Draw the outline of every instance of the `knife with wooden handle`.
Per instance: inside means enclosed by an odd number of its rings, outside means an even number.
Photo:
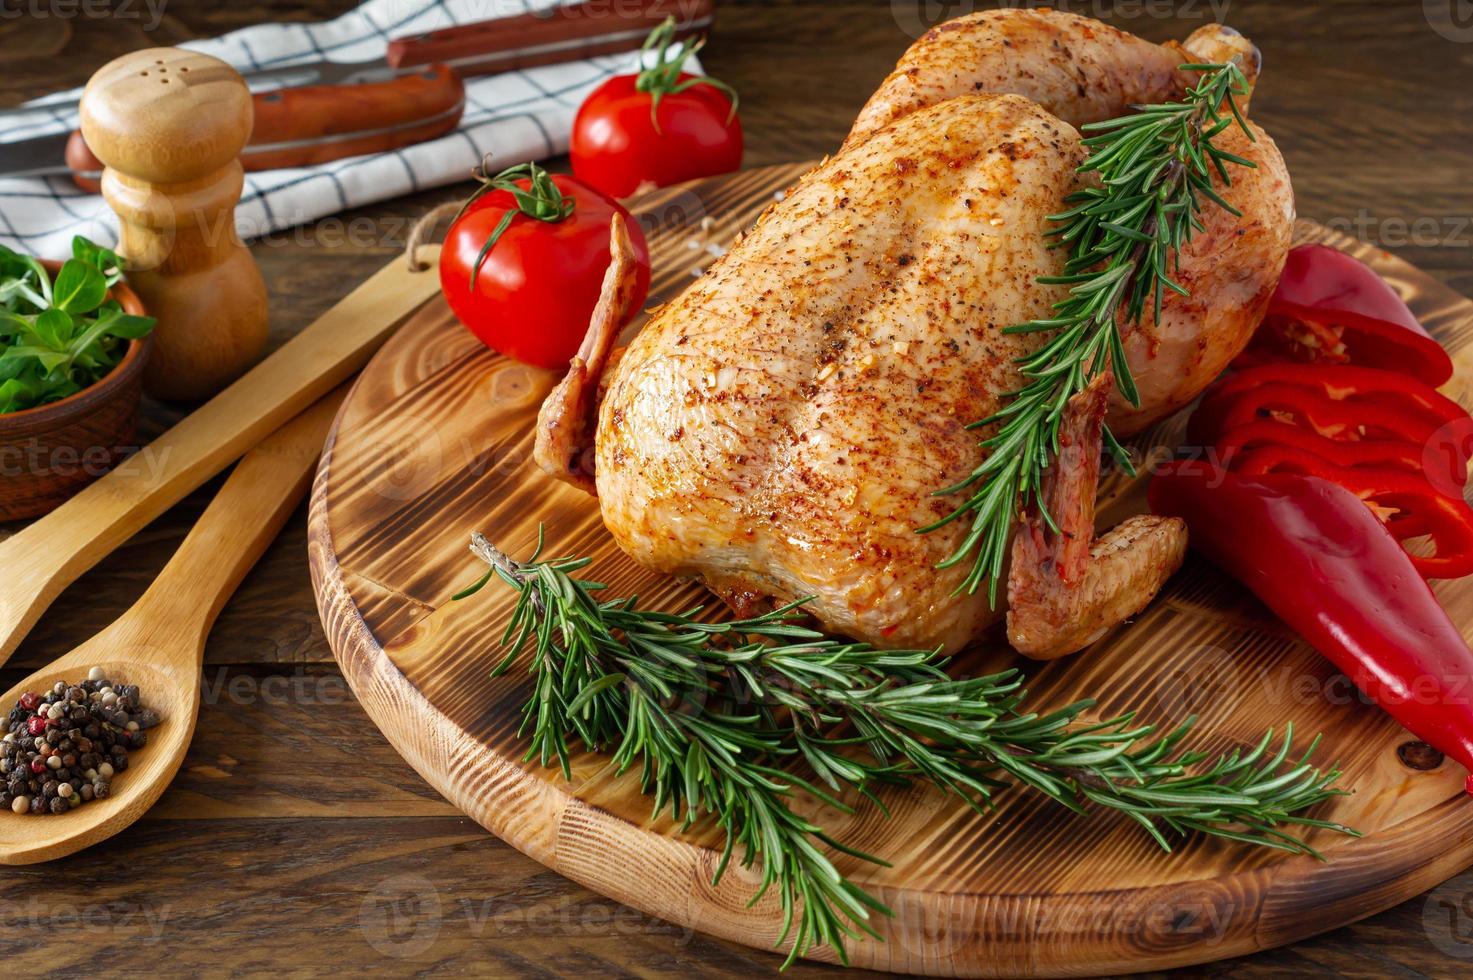
[[[529,68],[639,48],[650,30],[671,15],[676,18],[679,37],[705,31],[714,20],[714,0],[588,0],[582,3],[399,38],[389,43],[385,59],[351,63],[325,62],[268,69],[246,75],[248,83],[290,86],[253,94],[257,123],[241,159],[246,171],[310,165],[361,154],[387,151],[442,136],[457,127],[464,108],[463,77]],[[77,131],[0,145],[0,178],[70,174],[79,187],[96,192],[101,167]],[[42,107],[52,112],[68,109],[67,103],[50,103]]]
[[[440,64],[387,81],[362,83],[348,86],[313,86],[258,93],[252,97],[255,119],[251,137],[240,158],[243,167],[249,171],[305,166],[357,155],[387,151],[442,136],[456,128],[465,107],[464,85],[456,72]],[[96,194],[103,165],[88,148],[79,130],[69,135],[64,154],[65,164],[77,186]]]
[[[651,30],[670,16],[676,19],[678,38],[708,30],[715,18],[715,0],[642,0],[636,3],[605,0],[592,0],[506,19],[485,21],[442,29],[390,41],[386,59],[393,65],[444,63],[466,75],[523,69],[640,48]],[[515,44],[506,44],[505,31],[514,24]]]

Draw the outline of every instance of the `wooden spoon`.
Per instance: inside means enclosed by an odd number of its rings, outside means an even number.
[[[65,856],[113,835],[139,818],[159,797],[182,763],[196,724],[201,695],[200,678],[206,639],[219,611],[293,511],[307,489],[334,416],[347,388],[343,386],[311,406],[244,457],[156,580],[126,613],[87,642],[11,688],[0,699],[0,718],[26,690],[44,694],[58,681],[78,683],[97,665],[114,684],[137,684],[142,704],[158,712],[162,722],[148,731],[148,743],[129,754],[129,768],[115,777],[108,798],[87,802],[61,815],[0,813],[0,864],[28,864]]]
[[[418,249],[429,271],[413,272],[402,256],[393,260],[235,383],[153,441],[129,462],[102,477],[52,512],[0,543],[0,665],[8,658],[48,606],[68,585],[160,514],[363,367],[388,336],[439,292],[439,277],[432,272],[439,247]],[[439,318],[442,309],[433,304],[418,315]]]

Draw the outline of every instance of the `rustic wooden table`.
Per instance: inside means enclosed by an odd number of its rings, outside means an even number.
[[[458,814],[410,771],[369,722],[334,666],[314,607],[304,555],[305,517],[299,513],[227,607],[209,641],[199,733],[179,776],[149,816],[114,840],[53,865],[0,870],[0,955],[8,975],[118,967],[176,972],[391,973],[702,975],[772,971],[776,957],[684,931],[604,899],[540,867]],[[1473,201],[1467,193],[1467,168],[1473,146],[1473,26],[1458,0],[1269,3],[1264,0],[1056,0],[1050,5],[1097,16],[1155,40],[1181,36],[1216,14],[1250,35],[1265,53],[1266,69],[1253,113],[1281,145],[1293,171],[1300,213],[1385,246],[1467,294],[1473,294]],[[985,5],[964,0],[728,2],[705,57],[707,68],[741,90],[750,165],[814,158],[837,146],[856,110],[923,23]],[[92,70],[122,51],[209,36],[257,22],[325,19],[353,5],[351,0],[201,0],[161,5],[155,0],[7,0],[0,8],[0,105],[83,82]],[[1235,976],[1465,976],[1473,963],[1473,872],[1466,872],[1433,892],[1317,939],[1187,973]],[[253,245],[271,291],[274,344],[288,338],[402,248],[409,223],[434,205],[466,194],[464,184],[359,209]],[[218,485],[217,480],[178,505],[64,594],[3,672],[4,685],[95,633],[130,604],[167,560]],[[162,431],[178,413],[150,405],[146,436]],[[804,964],[789,975],[834,974],[833,968]]]

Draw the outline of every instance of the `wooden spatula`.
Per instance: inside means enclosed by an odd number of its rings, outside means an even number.
[[[161,723],[149,731],[149,743],[129,754],[129,769],[118,775],[107,798],[88,802],[62,815],[0,813],[0,864],[28,864],[64,856],[113,835],[139,818],[156,800],[181,765],[195,728],[201,697],[200,677],[206,638],[224,603],[276,535],[306,491],[334,416],[347,389],[343,386],[315,404],[246,454],[155,582],[122,617],[70,653],[34,673],[0,697],[0,712],[7,711],[26,690],[43,694],[58,681],[78,683],[97,665],[112,682],[138,685],[142,704],[160,713]]]
[[[0,663],[4,663],[50,603],[73,581],[157,516],[362,367],[397,326],[439,291],[439,277],[434,273],[435,249],[423,248],[419,254],[430,263],[428,271],[411,272],[400,255],[248,373],[142,450],[150,456],[107,474],[47,516],[0,543]]]

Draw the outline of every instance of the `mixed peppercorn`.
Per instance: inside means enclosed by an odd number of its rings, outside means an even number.
[[[0,773],[4,780],[0,804],[16,813],[60,814],[89,801],[108,797],[113,777],[129,767],[129,751],[146,745],[146,731],[161,720],[156,712],[142,706],[137,685],[112,685],[100,667],[93,667],[83,682],[73,686],[59,681],[47,694],[23,693],[8,716],[8,730],[0,741]]]

